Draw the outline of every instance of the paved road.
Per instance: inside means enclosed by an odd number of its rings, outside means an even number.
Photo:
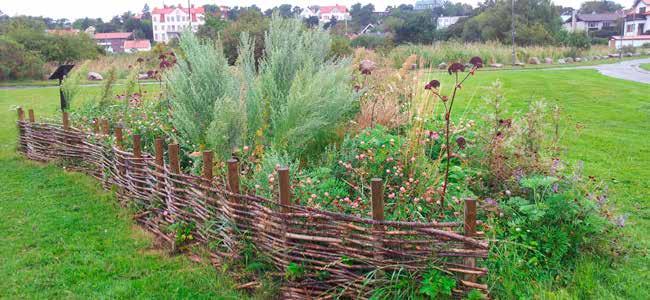
[[[579,69],[593,69],[597,70],[602,74],[606,76],[643,83],[650,84],[650,72],[643,70],[638,66],[642,64],[650,63],[650,58],[640,59],[623,61],[618,63],[589,66],[583,66],[542,69],[545,70],[556,70]]]

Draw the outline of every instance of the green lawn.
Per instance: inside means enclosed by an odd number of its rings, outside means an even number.
[[[139,231],[115,203],[114,199],[85,176],[65,173],[56,167],[46,167],[23,160],[15,154],[15,112],[9,109],[13,106],[36,107],[38,119],[43,113],[54,114],[58,101],[56,89],[0,90],[0,140],[3,146],[0,150],[0,175],[6,188],[0,195],[0,229],[5,240],[0,245],[0,279],[0,289],[14,298],[56,297],[61,296],[95,297],[102,295],[149,297],[191,297],[190,291],[201,291],[202,295],[233,295],[218,273],[208,267],[192,264],[182,257],[168,258],[158,253],[147,251],[152,241]],[[564,159],[585,161],[585,175],[592,175],[606,182],[611,192],[610,200],[617,205],[619,212],[631,215],[624,230],[626,238],[624,244],[631,252],[612,264],[603,259],[583,258],[566,289],[550,291],[541,286],[539,296],[543,299],[650,299],[650,259],[646,253],[650,243],[650,211],[649,207],[650,177],[650,102],[647,85],[605,77],[592,70],[565,70],[561,71],[520,71],[480,72],[464,85],[455,114],[476,118],[480,112],[481,97],[491,83],[498,79],[502,82],[511,111],[522,110],[531,102],[542,98],[561,107],[564,115],[563,143],[566,148]],[[448,79],[448,75],[436,73],[430,75]],[[85,93],[95,92],[98,88],[84,88]]]
[[[647,71],[650,71],[650,64],[642,64],[641,63],[640,68],[645,70]]]
[[[158,299],[181,298],[204,298],[237,299],[243,296],[234,290],[230,280],[210,265],[191,262],[186,256],[170,256],[155,248],[153,237],[137,227],[126,210],[120,207],[112,194],[104,191],[96,181],[85,175],[65,172],[59,167],[27,161],[16,154],[16,112],[10,108],[18,105],[35,108],[37,120],[46,115],[55,115],[58,102],[58,89],[0,90],[0,180],[2,187],[0,194],[0,285],[0,299],[56,299],[135,298]],[[85,92],[98,90],[87,88]]]

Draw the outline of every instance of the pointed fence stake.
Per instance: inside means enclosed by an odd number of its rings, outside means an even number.
[[[33,109],[29,109],[28,111],[29,121],[31,123],[35,123],[35,118]]]
[[[278,169],[279,185],[279,192],[280,204],[284,206],[282,206],[282,212],[289,212],[289,210],[286,206],[290,205],[290,194],[289,171],[289,167],[282,167]]]

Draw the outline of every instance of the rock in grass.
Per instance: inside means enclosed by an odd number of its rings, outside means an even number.
[[[573,63],[574,61],[574,59],[570,57],[566,57],[568,58],[565,58],[566,63]]]
[[[102,75],[96,72],[88,72],[87,77],[88,80],[97,81],[99,81],[103,80],[103,79]]]
[[[575,59],[576,64],[577,63],[582,62],[582,58],[578,57],[576,58]]]
[[[545,60],[545,64],[553,64],[554,60],[553,62],[553,58],[549,57],[546,57]]]
[[[539,58],[537,57],[530,57],[528,60],[528,64],[535,65],[539,65],[541,63]]]
[[[497,63],[493,63],[489,65],[490,67],[495,68],[502,68],[503,66],[503,64]]]
[[[443,63],[445,62],[441,63],[438,65],[438,69],[445,70],[449,67],[448,66],[447,63]]]
[[[564,59],[558,59],[557,63],[560,64],[566,64],[566,60]]]

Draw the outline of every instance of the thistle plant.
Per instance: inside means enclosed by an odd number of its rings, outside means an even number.
[[[445,126],[444,136],[445,134],[445,152],[446,150],[445,167],[444,180],[441,194],[440,205],[444,207],[444,202],[449,180],[449,174],[450,162],[452,155],[451,142],[450,144],[451,134],[451,115],[458,91],[462,88],[462,84],[480,68],[483,67],[483,60],[479,57],[474,57],[470,59],[471,68],[467,74],[462,78],[459,74],[461,72],[465,72],[465,66],[458,62],[452,63],[448,68],[448,74],[454,76],[454,86],[450,95],[444,95],[439,92],[440,85],[440,81],[434,79],[427,83],[424,88],[431,91],[432,97],[437,98],[441,101],[445,110],[444,116]],[[466,141],[464,137],[461,136],[456,139],[457,144],[460,149],[464,149],[466,145]]]

